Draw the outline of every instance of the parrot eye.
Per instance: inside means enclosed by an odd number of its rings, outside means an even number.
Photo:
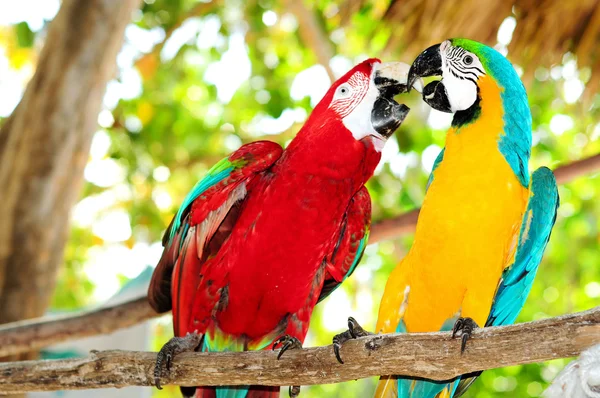
[[[467,65],[469,65],[473,63],[473,57],[471,55],[467,55],[463,58],[463,62]]]
[[[338,87],[338,88],[335,95],[336,99],[341,98],[346,98],[350,96],[351,92],[351,88],[349,84],[343,84]]]

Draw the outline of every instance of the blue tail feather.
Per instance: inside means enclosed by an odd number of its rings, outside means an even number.
[[[435,398],[445,388],[449,388],[451,392],[450,397],[452,397],[459,381],[455,381],[450,384],[446,382],[425,381],[399,377],[397,380],[398,386],[398,398]],[[447,331],[452,330],[454,324],[457,318],[453,317],[445,321],[440,330],[441,331]],[[398,325],[396,332],[401,333],[406,333],[406,328],[402,320]]]

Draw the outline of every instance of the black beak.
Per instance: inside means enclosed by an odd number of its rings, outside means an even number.
[[[423,51],[414,61],[410,68],[408,76],[408,89],[410,89],[415,81],[421,77],[436,76],[442,76],[443,72],[442,67],[442,59],[440,51],[440,44],[436,44]],[[426,85],[422,92],[423,100],[434,109],[444,112],[451,113],[452,111],[447,91],[442,81],[433,81]]]
[[[391,98],[384,96],[380,96],[375,102],[371,115],[372,125],[376,132],[385,138],[389,138],[400,126],[410,110],[410,108],[403,104],[399,104]]]
[[[451,105],[449,101],[448,94],[444,85],[442,81],[433,81],[428,84],[424,87],[422,95],[425,102],[433,108],[440,111],[448,113],[452,113]]]
[[[440,44],[436,44],[426,49],[415,59],[410,68],[408,76],[408,91],[419,77],[437,76],[442,76],[442,60],[440,52]]]
[[[379,95],[374,104],[371,115],[372,124],[376,132],[385,138],[389,138],[402,123],[409,112],[410,108],[403,104],[398,104],[393,98],[398,94],[403,93],[408,91],[407,84],[407,80],[409,65],[399,62],[388,63],[380,64],[374,75],[374,82],[379,91]]]

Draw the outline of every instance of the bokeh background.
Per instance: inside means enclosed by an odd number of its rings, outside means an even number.
[[[72,214],[72,231],[50,310],[54,312],[71,310],[105,302],[130,281],[144,283],[161,253],[160,237],[186,193],[211,165],[244,143],[265,138],[286,145],[332,82],[360,60],[373,56],[410,63],[419,51],[449,36],[465,36],[493,45],[515,63],[527,86],[533,115],[533,150],[531,169],[543,165],[553,167],[600,152],[600,96],[596,94],[600,73],[600,6],[597,1],[565,2],[408,1],[376,0],[367,1],[319,0],[314,2],[265,0],[216,0],[207,3],[188,0],[145,0],[126,30],[124,45],[117,59],[118,73],[107,87],[85,172],[85,186]],[[560,187],[561,208],[550,244],[520,321],[536,320],[591,308],[600,302],[600,256],[599,252],[600,176],[588,174]],[[374,202],[373,220],[384,220],[420,206],[432,163],[443,145],[450,117],[427,108],[413,95],[402,97],[413,110],[406,122],[387,144],[375,177],[367,184]],[[345,328],[349,314],[372,330],[387,275],[412,245],[411,233],[367,247],[365,258],[352,277],[315,310],[306,346],[330,344],[332,336]],[[0,0],[0,123],[12,113],[35,69],[47,26],[61,5],[58,0]],[[487,371],[469,391],[467,397],[537,397],[569,360],[556,361]],[[375,378],[352,382],[303,388],[302,397],[368,397],[373,391]],[[135,331],[145,337],[133,340],[155,350],[172,335],[169,317],[162,317]],[[176,396],[176,388],[166,388],[154,397]]]

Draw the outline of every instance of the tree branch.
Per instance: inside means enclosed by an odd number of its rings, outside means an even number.
[[[158,315],[149,305],[145,296],[124,303],[91,311],[68,315],[14,322],[0,327],[0,357],[31,351],[69,340],[77,339],[102,334],[106,334],[122,328],[130,327]]]
[[[94,335],[109,333],[119,329],[131,326],[159,315],[151,309],[144,296],[121,304],[92,311],[53,318],[39,318],[23,322],[14,322],[0,326],[0,357],[26,352],[69,340],[73,340]],[[375,223],[370,236],[370,244],[414,231],[419,209],[416,209],[400,216]],[[566,183],[584,174],[594,172],[600,169],[600,154],[556,168],[554,172],[559,183]]]
[[[557,167],[554,171],[555,176],[558,184],[563,184],[571,182],[574,179],[584,175],[600,171],[600,153],[592,156],[582,159]]]
[[[382,220],[374,223],[371,229],[368,243],[372,244],[399,236],[414,232],[419,214],[420,209],[418,208],[391,218]]]
[[[462,374],[481,370],[575,356],[590,346],[600,343],[600,306],[588,311],[545,320],[503,327],[494,327],[476,330],[464,354],[460,355],[460,339],[450,339],[450,333],[391,334],[365,337],[346,343],[341,353],[346,363],[342,365],[336,362],[331,346],[288,351],[281,360],[276,360],[276,353],[269,351],[233,353],[188,353],[179,355],[173,364],[170,376],[163,379],[164,384],[191,385],[301,385],[335,383],[384,374],[395,374],[439,380],[447,380]],[[50,361],[27,361],[0,364],[0,372],[3,376],[0,392],[5,393],[152,385],[155,353],[118,351],[91,352],[88,358]]]

